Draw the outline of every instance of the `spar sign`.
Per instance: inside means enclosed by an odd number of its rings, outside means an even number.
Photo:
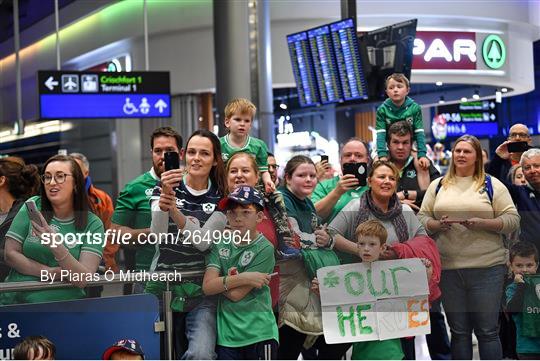
[[[451,31],[417,31],[413,49],[413,58],[412,69],[417,70],[477,70],[481,69],[494,70],[502,68],[506,63],[507,58],[506,43],[500,35],[483,33]]]
[[[420,259],[407,259],[403,260],[379,261],[371,263],[361,263],[320,268],[317,272],[320,288],[323,327],[325,340],[329,344],[391,339],[430,333],[428,293],[429,294],[426,270]]]

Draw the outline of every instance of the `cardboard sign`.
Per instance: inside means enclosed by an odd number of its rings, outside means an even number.
[[[328,344],[376,340],[383,340],[430,333],[428,297],[429,293],[427,276],[425,267],[419,259],[406,259],[402,260],[380,261],[370,263],[361,263],[320,268],[317,272],[320,288],[323,326],[325,339]]]

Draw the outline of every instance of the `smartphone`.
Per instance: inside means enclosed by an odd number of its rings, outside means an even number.
[[[179,169],[180,167],[180,163],[179,154],[176,152],[165,152],[164,155],[164,165],[165,171],[171,170],[174,169]]]
[[[29,200],[25,202],[28,212],[30,219],[38,224],[38,225],[43,226],[40,216],[40,212],[37,208],[36,204],[33,200]]]
[[[321,158],[321,162],[326,161],[328,164],[329,159],[328,155],[322,155],[320,156]]]
[[[352,174],[358,179],[360,187],[361,186],[365,186],[367,183],[367,163],[347,163],[343,164],[343,173],[344,175],[348,174]]]
[[[507,146],[508,152],[513,153],[522,153],[528,150],[529,148],[529,146],[527,142],[525,141],[521,141],[517,142],[511,142],[507,144]]]

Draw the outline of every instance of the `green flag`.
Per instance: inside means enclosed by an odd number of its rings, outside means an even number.
[[[523,307],[523,312],[522,335],[529,337],[540,337],[540,274],[535,275],[525,275],[524,280],[526,284]]]

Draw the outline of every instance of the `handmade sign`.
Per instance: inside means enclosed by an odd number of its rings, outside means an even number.
[[[361,263],[320,268],[317,272],[319,282],[322,308],[322,317],[325,340],[329,344],[391,339],[430,333],[428,297],[429,293],[426,269],[419,259],[405,259],[403,260],[379,261],[371,263]]]

